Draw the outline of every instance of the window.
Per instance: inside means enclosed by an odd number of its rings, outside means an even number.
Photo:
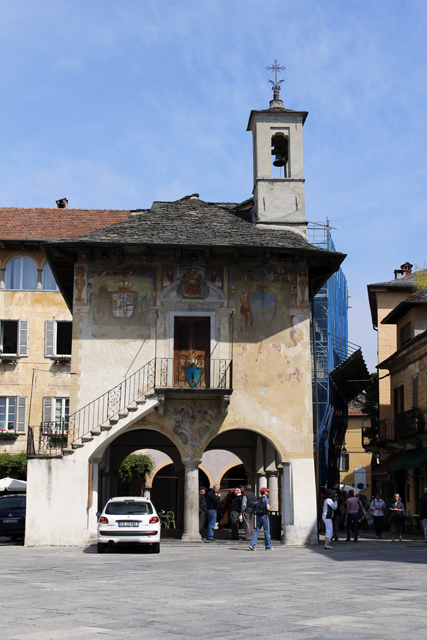
[[[15,321],[11,320],[2,320],[0,323],[0,350],[3,355],[11,355],[28,356],[28,320],[22,320]]]
[[[394,388],[393,392],[394,396],[394,415],[396,416],[399,414],[404,412],[404,387],[402,384],[401,386]]]
[[[45,321],[45,357],[67,356],[71,357],[72,337],[72,322],[60,321]]]
[[[35,290],[37,283],[37,270],[36,265],[32,259],[25,257],[15,257],[6,265],[6,289],[15,290]]]
[[[400,343],[399,347],[401,347],[409,341],[411,340],[411,323],[409,322],[400,329],[399,336]]]
[[[0,397],[0,431],[5,431],[7,430],[25,434],[26,432],[26,417],[27,397]]]
[[[418,376],[417,376],[413,378],[413,384],[412,388],[413,394],[413,407],[414,409],[418,408]]]
[[[60,291],[57,285],[50,267],[48,263],[45,263],[43,267],[42,276],[42,289],[50,291]]]
[[[341,453],[340,456],[340,471],[345,472],[349,471],[349,454],[347,453]]]
[[[58,431],[68,431],[69,413],[69,398],[43,397],[43,423],[54,423],[54,429]]]

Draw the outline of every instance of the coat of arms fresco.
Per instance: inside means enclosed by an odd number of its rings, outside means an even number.
[[[138,267],[108,268],[92,267],[89,271],[89,282],[92,325],[92,337],[110,337],[143,338],[149,338],[150,320],[149,314],[151,306],[154,302],[155,282],[155,269],[150,267]],[[116,332],[125,329],[125,335]]]

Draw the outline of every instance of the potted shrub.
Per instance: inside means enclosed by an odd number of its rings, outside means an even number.
[[[0,362],[4,364],[16,364],[19,358],[19,356],[0,353]]]
[[[17,440],[15,439],[19,436],[12,430],[7,429],[5,430],[0,430],[0,439],[3,440]]]
[[[54,363],[55,365],[70,364],[71,362],[71,356],[57,356],[55,357],[54,358]]]

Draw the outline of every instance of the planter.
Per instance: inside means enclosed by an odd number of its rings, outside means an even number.
[[[67,357],[66,356],[62,357],[56,357],[52,360],[54,360],[54,364],[57,365],[70,364],[71,362],[71,357]]]
[[[18,436],[15,432],[11,431],[0,431],[0,440],[8,440],[12,441],[16,440]]]
[[[51,442],[67,442],[68,436],[67,434],[53,434],[49,436]]]
[[[19,358],[18,356],[14,356],[10,355],[11,356],[5,355],[0,355],[0,363],[5,364],[16,364]]]

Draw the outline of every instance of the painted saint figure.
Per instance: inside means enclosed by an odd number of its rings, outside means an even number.
[[[247,331],[248,327],[253,327],[253,320],[251,311],[250,306],[250,293],[247,291],[243,291],[240,300],[241,305],[240,309],[241,323],[241,331],[243,332]]]

